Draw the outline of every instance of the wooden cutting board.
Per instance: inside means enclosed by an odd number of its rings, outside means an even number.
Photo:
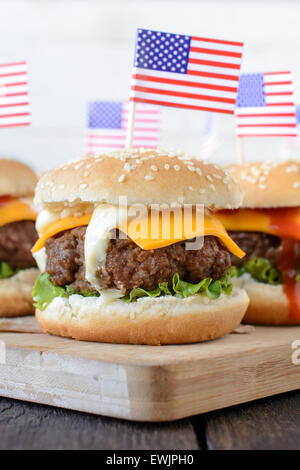
[[[292,354],[297,357],[297,350],[292,349],[292,343],[299,339],[299,359],[300,357],[300,327],[242,327],[239,334],[231,334],[216,341],[189,345],[165,346],[147,346],[100,344],[76,341],[43,334],[33,317],[13,319],[0,319],[0,395],[13,398],[103,415],[141,421],[165,421],[177,419],[300,388],[300,365],[292,363]],[[2,351],[5,344],[5,359]]]

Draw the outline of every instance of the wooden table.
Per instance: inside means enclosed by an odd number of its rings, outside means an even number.
[[[300,449],[300,390],[270,398],[170,423],[142,423],[125,421],[39,405],[4,398],[0,398],[0,450],[9,449],[60,449],[145,450],[202,450],[229,449],[233,450],[246,449],[256,450],[261,449]]]

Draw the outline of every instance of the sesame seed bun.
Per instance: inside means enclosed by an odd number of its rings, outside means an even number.
[[[33,196],[35,187],[37,182],[37,177],[35,173],[26,165],[18,161],[10,159],[0,159],[0,196],[7,195],[18,197],[24,197]]]
[[[0,317],[15,317],[33,314],[34,310],[32,296],[32,291],[34,283],[39,273],[38,269],[34,268],[31,268],[22,270],[11,278],[0,280]]]
[[[233,175],[241,184],[245,192],[245,195],[242,207],[247,208],[264,208],[291,207],[300,206],[300,162],[290,160],[288,161],[276,163],[272,162],[262,162],[248,163],[241,165],[231,165],[228,167]]]
[[[180,153],[167,152],[163,150],[140,150],[121,151],[100,155],[96,157],[92,156],[69,164],[44,174],[37,185],[35,202],[39,208],[47,208],[56,206],[59,210],[63,206],[91,203],[96,204],[103,203],[118,204],[120,195],[127,196],[128,205],[139,203],[148,205],[165,203],[170,204],[203,204],[210,209],[233,209],[239,207],[243,195],[240,186],[232,177],[229,172],[213,164],[197,160]]]
[[[244,323],[266,325],[279,325],[300,324],[300,319],[292,319],[290,315],[289,304],[283,289],[282,285],[270,285],[254,280],[248,273],[239,278],[238,281],[238,285],[245,288],[250,300],[249,306],[243,320]]]
[[[36,317],[44,331],[51,334],[73,338],[78,340],[97,341],[113,343],[154,345],[191,343],[215,339],[233,331],[241,322],[248,304],[248,297],[244,290],[235,287],[230,295],[222,294],[218,299],[212,300],[200,295],[191,296],[184,299],[171,296],[152,298],[140,298],[135,302],[128,304],[121,300],[116,300],[111,303],[106,304],[102,299],[93,297],[85,298],[78,295],[74,295],[68,298],[57,297],[48,305],[44,311],[36,310]]]

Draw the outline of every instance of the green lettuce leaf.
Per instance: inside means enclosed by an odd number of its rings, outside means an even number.
[[[56,297],[67,297],[66,291],[63,287],[55,286],[50,280],[50,275],[47,273],[42,273],[37,279],[34,285],[32,293],[33,298],[35,307],[42,311],[46,308],[49,303]]]
[[[190,296],[197,294],[205,295],[212,299],[218,298],[221,294],[223,292],[229,295],[232,290],[232,283],[231,278],[237,273],[235,268],[230,268],[226,275],[218,280],[214,281],[210,278],[206,278],[196,284],[191,283],[181,280],[178,273],[174,274],[172,281],[172,288],[170,289],[167,282],[162,283],[154,290],[150,291],[140,288],[132,289],[129,295],[123,298],[127,303],[133,301],[140,297],[150,296],[151,297],[157,297],[163,295],[173,295],[177,294],[184,298]]]
[[[100,295],[100,293],[96,291],[84,290],[77,290],[72,287],[73,286],[67,285],[65,288],[68,295],[68,296],[73,295],[81,295],[85,297],[99,297]]]
[[[282,273],[275,268],[272,267],[269,260],[264,258],[254,258],[246,262],[244,266],[243,271],[248,273],[255,279],[261,282],[274,285],[282,284]]]
[[[231,278],[236,275],[236,271],[233,266],[227,273],[227,274],[218,280],[214,281],[210,278],[205,279],[196,284],[182,281],[177,273],[173,277],[172,284],[172,288],[169,287],[167,282],[160,283],[157,288],[150,291],[140,288],[132,289],[128,296],[122,298],[124,301],[129,303],[141,297],[158,297],[162,295],[173,295],[177,294],[184,298],[192,295],[199,294],[205,295],[212,299],[218,298],[223,292],[229,295],[232,290],[232,285]],[[100,296],[99,292],[95,292],[86,290],[76,290],[70,285],[63,287],[56,286],[51,282],[49,273],[42,273],[36,280],[32,293],[35,307],[42,311],[46,308],[49,303],[56,297],[68,297],[75,294],[81,295],[85,297]]]
[[[18,271],[18,269],[13,270],[6,262],[1,262],[0,265],[0,279],[4,279],[9,278],[16,274]]]
[[[81,295],[86,297],[93,296],[99,296],[99,293],[86,290],[82,291],[78,291],[74,290],[71,286],[60,287],[53,284],[50,279],[50,275],[47,273],[42,273],[37,279],[34,285],[32,294],[34,302],[34,306],[40,310],[43,311],[52,300],[56,297],[68,297],[75,294]]]
[[[132,289],[128,296],[124,297],[123,300],[129,303],[136,299],[136,298],[148,296],[149,297],[157,297],[163,294],[166,295],[171,295],[171,293],[168,287],[168,282],[164,282],[159,284],[159,285],[156,289],[149,291],[146,290],[142,288],[136,288]]]

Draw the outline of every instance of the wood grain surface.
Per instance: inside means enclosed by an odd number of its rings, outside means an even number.
[[[300,390],[223,410],[217,411],[170,423],[138,423],[71,411],[4,398],[0,398],[0,450],[12,449],[10,450],[22,449],[41,450],[46,449],[69,450],[193,450],[300,450]]]
[[[292,363],[292,342],[300,339],[300,327],[257,327],[248,334],[233,334],[212,342],[196,344],[158,347],[80,342],[39,333],[32,323],[33,319],[24,319],[13,328],[13,322],[2,326],[5,331],[0,333],[0,340],[6,344],[6,363],[0,366],[0,395],[74,410],[139,421],[170,421],[217,409],[300,388],[300,366]],[[32,326],[35,333],[27,333]]]
[[[19,450],[23,449],[40,450],[46,449],[69,450],[154,450],[195,450],[199,449],[198,441],[191,422],[186,419],[175,423],[136,423],[108,418],[45,406],[27,403],[4,398],[0,398],[0,450]]]
[[[212,413],[206,417],[206,425],[205,432],[207,449],[226,450],[300,450],[300,391],[297,391],[233,408]]]

